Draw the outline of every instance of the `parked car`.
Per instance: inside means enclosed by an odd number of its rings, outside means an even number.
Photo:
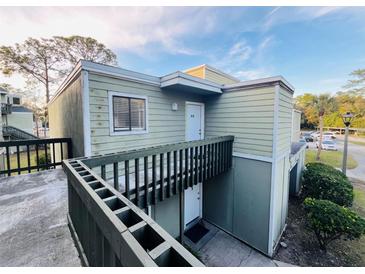
[[[317,142],[318,137],[319,139],[320,133],[321,132],[317,131],[312,133],[311,132],[311,136],[315,142],[316,140]]]
[[[300,143],[305,143],[306,144],[306,148],[309,148],[309,146],[305,137],[301,137],[299,140]]]
[[[322,137],[323,140],[334,139],[336,139],[336,136],[334,132],[329,132],[329,131],[327,132],[323,132]],[[312,132],[311,137],[312,137],[314,141],[318,141],[320,136],[320,132],[318,131],[313,133]]]
[[[331,140],[324,140],[323,139],[321,148],[324,150],[332,150],[336,151],[338,150],[337,146],[335,142]],[[319,147],[319,143],[317,140],[316,145],[317,149]]]
[[[327,138],[328,137],[332,139],[336,139],[336,136],[334,132],[324,132],[323,135],[324,138]]]
[[[312,132],[302,132],[301,136],[303,137],[301,138],[304,138],[306,142],[313,142],[314,140],[312,136],[311,135]]]

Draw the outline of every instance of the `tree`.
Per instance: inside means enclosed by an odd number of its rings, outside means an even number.
[[[320,95],[315,97],[314,101],[313,102],[313,111],[318,115],[320,132],[318,148],[316,159],[318,162],[320,159],[320,155],[322,147],[323,131],[323,119],[324,115],[336,110],[336,100],[331,95],[327,94],[322,94]]]
[[[295,97],[295,108],[303,112],[303,119],[302,126],[305,128],[315,128],[318,124],[318,116],[314,109],[314,102],[316,98],[316,95],[308,93]]]
[[[65,75],[69,73],[74,65],[81,59],[89,60],[106,64],[116,64],[116,55],[104,45],[93,38],[77,36],[71,36],[69,37],[55,37],[48,39],[43,38],[37,39],[33,38],[29,38],[21,44],[16,43],[15,46],[0,46],[0,69],[4,75],[10,76],[15,73],[19,73],[27,79],[27,84],[42,84],[45,88],[45,103],[49,103],[51,86],[58,83]]]
[[[350,76],[354,77],[356,79],[352,79],[348,81],[347,85],[344,86],[344,88],[348,90],[350,92],[357,95],[361,95],[364,96],[365,94],[365,69],[358,69],[350,73]]]
[[[3,74],[9,76],[15,73],[19,73],[27,79],[28,83],[40,83],[45,86],[46,96],[46,103],[48,103],[50,98],[50,84],[56,82],[57,78],[57,72],[59,72],[59,65],[63,60],[63,54],[59,47],[56,44],[54,39],[45,39],[43,38],[39,39],[29,38],[21,44],[16,43],[14,47],[8,46],[0,46],[0,68]]]
[[[84,37],[75,35],[75,36],[66,37],[56,36],[54,38],[59,48],[63,50],[65,60],[66,60],[70,63],[71,67],[73,66],[81,59],[87,60],[99,63],[113,65],[117,65],[117,58],[115,53],[114,53],[103,44],[99,42],[95,39],[90,37]]]

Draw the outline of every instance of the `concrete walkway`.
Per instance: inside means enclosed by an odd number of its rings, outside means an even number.
[[[283,267],[294,266],[282,262],[273,260],[252,248],[225,232],[212,225],[207,222],[203,221],[204,226],[210,230],[200,241],[195,244],[185,237],[186,244],[200,256],[200,260],[207,266],[214,267],[275,267],[279,266]]]
[[[67,224],[67,188],[66,177],[61,169],[58,169],[26,175],[22,175],[5,178],[0,178],[0,266],[46,266],[50,267],[59,266],[81,266],[77,251],[72,240]]]

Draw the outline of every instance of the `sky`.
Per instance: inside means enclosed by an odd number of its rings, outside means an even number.
[[[295,94],[328,92],[334,93],[340,90],[350,78],[349,74],[356,69],[365,68],[365,7],[335,7],[4,7],[0,7],[0,45],[12,45],[23,42],[27,37],[48,38],[55,35],[75,35],[90,36],[103,43],[117,54],[120,67],[157,76],[162,76],[175,71],[182,70],[202,64],[208,64],[243,80],[248,80],[272,76],[281,75],[295,87]],[[10,78],[0,75],[0,82],[8,83],[18,88],[24,88],[25,83],[21,75],[15,75]]]

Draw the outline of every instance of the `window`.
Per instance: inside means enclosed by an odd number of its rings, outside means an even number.
[[[13,104],[16,105],[20,105],[20,98],[18,97],[13,97]]]
[[[112,135],[134,134],[147,132],[147,98],[142,96],[128,95],[123,93],[113,92],[109,92],[109,105],[110,109],[109,113],[110,123],[110,131]]]

